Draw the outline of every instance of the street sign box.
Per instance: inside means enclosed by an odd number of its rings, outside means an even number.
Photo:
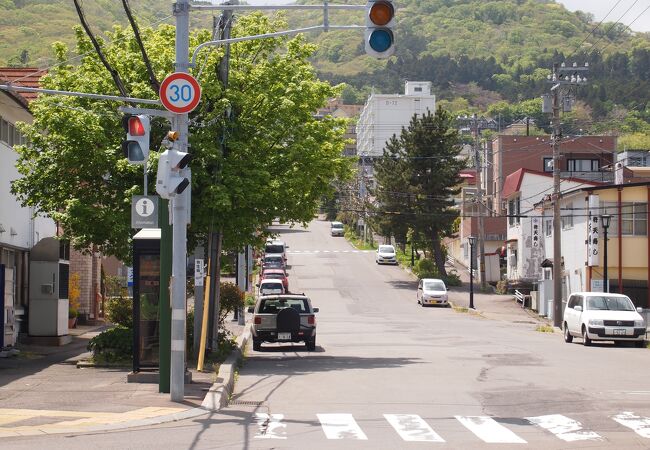
[[[131,227],[136,229],[149,228],[158,228],[158,196],[132,196],[131,223]]]
[[[200,101],[201,93],[201,89],[197,80],[191,74],[180,72],[176,72],[166,77],[161,84],[159,94],[161,102],[166,109],[174,113],[179,114],[188,113],[195,109]]]

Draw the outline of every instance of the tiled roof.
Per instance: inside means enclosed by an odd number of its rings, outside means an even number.
[[[21,86],[38,88],[40,86],[39,81],[44,74],[37,68],[24,68],[0,67],[0,83],[13,83]],[[27,102],[28,102],[36,98],[38,94],[30,92],[20,92],[15,94]]]

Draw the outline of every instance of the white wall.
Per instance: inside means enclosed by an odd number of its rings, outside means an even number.
[[[399,136],[403,127],[407,126],[414,114],[424,114],[428,110],[435,113],[435,95],[382,95],[373,93],[369,98],[362,111],[357,126],[357,152],[360,156],[365,152],[369,156],[381,156],[386,143],[393,135]]]
[[[30,249],[38,239],[55,235],[56,230],[54,222],[50,219],[40,217],[32,221],[32,212],[30,208],[22,207],[10,190],[12,181],[20,177],[15,165],[18,155],[5,142],[0,142],[0,223],[6,232],[0,233],[0,244],[23,249]],[[14,125],[17,121],[31,122],[31,115],[20,105],[14,101],[6,94],[0,92],[0,117]]]

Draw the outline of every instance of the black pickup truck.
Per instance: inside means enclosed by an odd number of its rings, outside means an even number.
[[[305,342],[307,350],[312,351],[316,348],[316,321],[315,314],[320,309],[312,307],[310,300],[307,296],[294,294],[279,294],[259,297],[254,307],[250,307],[248,311],[254,314],[252,330],[254,351],[261,351],[261,343],[266,342]]]

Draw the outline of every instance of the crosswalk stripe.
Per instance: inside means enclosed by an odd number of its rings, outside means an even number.
[[[328,439],[348,439],[367,440],[367,436],[363,432],[356,422],[351,414],[316,414],[321,424],[322,428],[325,434]]]
[[[624,426],[631,429],[641,436],[645,438],[650,438],[650,418],[646,417],[642,417],[637,415],[632,412],[623,412],[612,417],[612,419]]]
[[[399,414],[384,414],[384,416],[390,424],[405,441],[430,442],[445,442],[443,438],[438,435],[419,415]]]
[[[585,440],[603,440],[600,435],[592,431],[583,429],[581,423],[563,415],[555,414],[533,417],[525,418],[532,423],[545,429],[553,434],[560,439],[569,442]]]
[[[528,443],[510,430],[497,422],[489,416],[455,416],[458,421],[483,441],[487,443]]]
[[[255,413],[255,418],[258,425],[258,430],[254,438],[263,439],[287,439],[286,432],[286,424],[281,422],[285,415],[279,414]]]

